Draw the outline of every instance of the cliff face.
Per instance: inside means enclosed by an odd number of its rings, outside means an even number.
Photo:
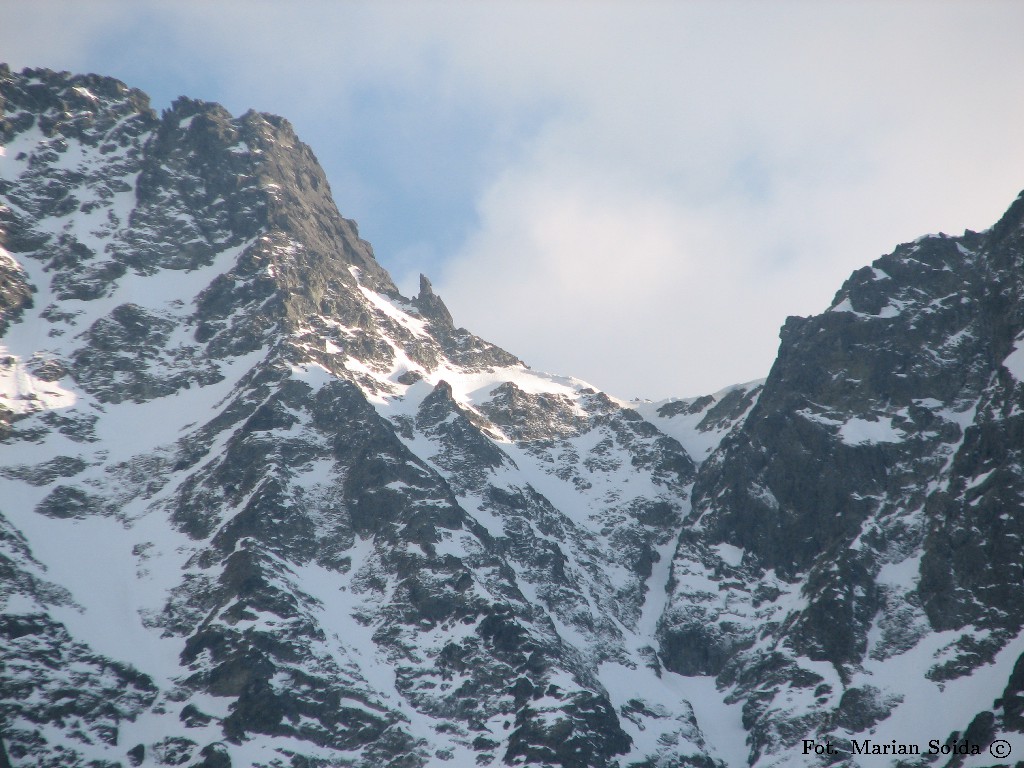
[[[1021,364],[1015,345],[1023,329],[1021,201],[988,233],[922,238],[854,274],[821,317],[789,320],[769,379],[693,400],[626,404],[571,378],[540,373],[456,325],[425,277],[417,297],[403,297],[333,201],[321,168],[284,119],[252,112],[235,119],[217,105],[181,99],[158,117],[143,94],[105,77],[0,69],[0,333],[0,740],[12,765],[393,766],[482,765],[643,766],[817,765],[796,746],[803,738],[946,738],[969,727],[972,738],[1021,740],[1020,536]],[[921,724],[921,709],[943,701],[943,714]]]
[[[975,716],[989,723],[988,739],[1005,723],[1007,701],[993,688],[956,712],[961,722],[939,715],[915,726],[902,724],[914,707],[935,708],[935,700],[956,701],[948,691],[970,689],[969,676],[996,663],[1003,681],[1021,651],[1019,452],[1022,448],[1019,409],[1024,373],[1016,348],[1024,328],[1022,199],[991,230],[958,237],[930,236],[900,247],[856,273],[843,285],[828,312],[813,318],[791,318],[784,327],[779,355],[757,404],[741,428],[730,434],[696,480],[687,536],[744,550],[740,580],[761,586],[766,572],[799,585],[798,601],[766,626],[750,619],[767,615],[751,607],[738,623],[731,611],[716,612],[712,623],[694,622],[684,589],[662,627],[665,639],[686,646],[665,663],[680,670],[717,674],[735,684],[757,752],[772,753],[810,728],[821,734],[845,731],[850,738],[890,715],[891,724],[877,727],[899,741],[961,733]]]

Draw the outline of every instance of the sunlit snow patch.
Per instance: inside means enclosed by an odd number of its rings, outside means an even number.
[[[1011,353],[1003,360],[1002,364],[1017,381],[1024,381],[1024,339],[1018,338]]]
[[[905,440],[906,434],[894,427],[891,418],[885,417],[873,421],[857,417],[854,417],[843,423],[839,430],[839,435],[845,444],[852,445],[865,445],[881,443],[897,443]]]
[[[33,375],[18,357],[10,355],[6,346],[0,346],[0,408],[5,408],[19,415],[38,411],[72,407],[77,399],[74,393],[65,389],[55,382],[45,381]]]

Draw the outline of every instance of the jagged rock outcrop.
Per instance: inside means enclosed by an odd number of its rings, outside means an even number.
[[[1024,330],[1024,287],[1019,278],[1024,252],[1021,198],[992,230],[958,237],[930,236],[904,245],[854,274],[840,290],[828,312],[812,318],[790,318],[783,330],[779,355],[755,407],[702,469],[694,488],[690,530],[677,557],[676,570],[691,571],[688,547],[727,547],[738,565],[734,574],[744,593],[777,580],[787,608],[772,615],[757,599],[740,596],[741,612],[717,602],[695,622],[689,608],[695,596],[685,587],[677,589],[661,630],[666,665],[679,671],[718,674],[742,701],[756,756],[784,755],[809,733],[859,739],[879,722],[920,704],[912,695],[918,675],[934,683],[937,697],[948,683],[995,662],[1013,665],[1021,629],[1019,453],[1022,442],[1016,413],[1021,392],[1015,346]],[[935,642],[937,646],[908,674],[907,658]],[[803,689],[804,705],[792,707],[793,689]],[[934,738],[947,739],[949,724],[935,726]],[[963,734],[973,713],[963,722],[951,722]],[[728,565],[712,560],[711,566],[729,574]]]
[[[6,557],[4,614],[13,634],[38,639],[6,646],[0,737],[15,764],[306,764],[407,765],[521,762],[602,766],[634,747],[598,670],[604,659],[629,664],[653,564],[665,560],[681,518],[694,467],[683,448],[620,403],[575,381],[530,372],[517,358],[457,327],[425,277],[418,298],[403,299],[351,223],[338,216],[320,167],[282,119],[252,112],[234,119],[219,106],[181,98],[157,117],[143,95],[112,80],[39,70],[3,72],[3,240],[11,268],[4,275],[6,370],[2,404],[9,426],[0,510],[19,555]],[[96,556],[128,592],[111,602],[100,584],[74,577]],[[79,708],[59,715],[41,703],[71,686],[81,688]],[[548,398],[573,429],[542,429]],[[87,706],[108,697],[106,684],[127,690],[99,716]],[[61,660],[46,654],[43,636],[73,642]],[[109,671],[105,677],[69,676],[65,667],[93,664]],[[21,679],[36,680],[39,693],[22,702]],[[510,388],[529,393],[515,408],[501,398]],[[639,487],[619,489],[617,472],[628,474]],[[128,627],[105,623],[115,611]]]

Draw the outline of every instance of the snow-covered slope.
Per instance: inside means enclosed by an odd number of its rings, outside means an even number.
[[[921,240],[855,274],[822,317],[790,320],[770,377],[702,398],[651,403],[622,402],[573,378],[542,373],[458,326],[424,277],[417,297],[402,297],[350,222],[338,215],[321,169],[284,119],[250,112],[236,119],[216,105],[182,99],[158,117],[142,94],[108,78],[0,69],[0,226],[0,766],[446,766],[511,764],[591,767],[881,764],[878,757],[803,755],[801,740],[946,738],[1007,739],[1021,752],[1019,526],[1016,338],[1022,332],[1019,210],[983,235]]]

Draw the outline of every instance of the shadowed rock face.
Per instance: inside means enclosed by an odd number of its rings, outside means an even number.
[[[758,754],[777,752],[809,731],[861,733],[894,712],[902,699],[899,684],[876,689],[857,685],[872,665],[919,648],[931,632],[947,631],[950,638],[914,672],[938,683],[964,677],[1004,652],[1002,664],[1013,663],[1012,639],[1021,631],[1020,476],[1022,376],[1014,351],[1024,328],[1024,285],[1021,281],[1024,199],[1019,199],[993,229],[960,237],[930,236],[906,245],[852,275],[824,315],[787,320],[778,357],[755,407],[698,475],[693,493],[692,530],[682,538],[697,551],[721,543],[745,551],[734,577],[750,586],[769,575],[799,589],[800,606],[761,626],[752,620],[772,614],[747,597],[746,628],[735,611],[707,611],[687,616],[694,594],[679,588],[661,626],[663,657],[670,670],[718,673],[746,700],[744,716]],[[779,703],[792,685],[805,688],[813,705],[796,716]],[[826,662],[835,672],[833,682],[813,662]]]
[[[0,67],[0,228],[0,635],[0,766],[436,766],[447,765],[630,766],[817,765],[795,747],[804,738],[847,740],[907,722],[921,690],[953,715],[935,717],[933,739],[958,732],[986,742],[1021,728],[1021,430],[1022,234],[1020,201],[988,232],[923,238],[854,273],[824,315],[789,319],[769,378],[701,398],[626,404],[571,378],[533,372],[514,356],[459,328],[425,276],[413,299],[402,297],[352,223],[339,216],[321,168],[284,119],[182,98],[157,116],[143,94],[109,78]],[[993,662],[998,691],[963,685]]]

